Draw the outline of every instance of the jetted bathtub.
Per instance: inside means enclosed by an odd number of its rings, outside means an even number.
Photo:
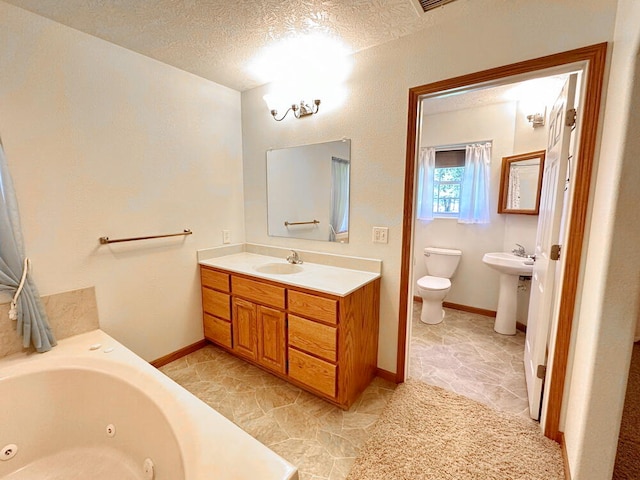
[[[55,479],[130,480],[151,480],[298,479],[297,469],[214,410],[103,332],[96,330],[60,341],[57,347],[44,354],[17,354],[0,360],[0,480]]]

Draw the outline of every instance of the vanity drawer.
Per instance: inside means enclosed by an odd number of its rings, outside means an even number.
[[[337,301],[332,299],[307,294],[293,290],[289,290],[288,307],[290,312],[300,314],[310,318],[316,319],[333,324],[337,324]]]
[[[232,348],[232,340],[231,323],[215,317],[206,313],[204,315],[204,334],[205,338],[230,349]]]
[[[230,292],[229,283],[229,279],[230,275],[203,267],[201,266],[200,272],[201,274],[201,285],[225,292]]]
[[[330,361],[336,361],[337,357],[337,328],[322,324],[293,315],[289,313],[288,320],[288,325],[289,345],[313,354]]]
[[[231,280],[232,290],[233,294],[238,295],[242,297],[256,302],[262,304],[282,309],[285,307],[285,288],[272,285],[235,276],[231,276]]]
[[[202,301],[203,311],[216,316],[225,320],[231,320],[230,295],[223,293],[204,287],[202,290]]]
[[[337,366],[306,354],[295,349],[288,348],[289,362],[289,376],[294,379],[322,393],[331,397],[336,397],[336,380]]]

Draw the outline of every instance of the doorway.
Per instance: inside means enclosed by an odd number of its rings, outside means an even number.
[[[569,357],[569,347],[584,237],[590,182],[594,156],[607,45],[600,44],[450,79],[412,88],[409,92],[407,151],[405,174],[405,186],[398,342],[397,381],[403,381],[406,375],[408,327],[412,306],[411,296],[414,220],[415,169],[418,144],[419,104],[424,97],[458,92],[495,84],[506,83],[527,77],[549,75],[561,72],[584,70],[584,97],[582,102],[581,125],[578,137],[578,156],[576,164],[573,197],[569,206],[570,220],[567,226],[567,234],[571,241],[563,250],[565,260],[556,318],[551,330],[549,368],[546,375],[545,400],[541,421],[545,435],[557,441],[561,440],[560,423],[560,412],[565,382],[566,368]]]
[[[532,284],[533,260],[517,275],[507,277],[517,283],[508,293],[517,297],[517,306],[512,313],[497,308],[499,296],[501,302],[507,301],[500,295],[501,273],[483,263],[482,258],[486,252],[508,252],[523,247],[523,254],[533,255],[535,249],[539,219],[547,218],[545,207],[539,216],[536,200],[541,204],[542,170],[550,163],[544,161],[544,152],[555,121],[549,114],[569,74],[556,74],[508,83],[471,89],[451,95],[426,96],[420,103],[416,207],[413,240],[414,265],[409,297],[413,299],[413,313],[408,330],[409,344],[408,377],[424,381],[472,398],[496,409],[529,418],[539,412],[537,406],[527,400],[527,384],[531,391],[540,390],[525,375],[522,361],[526,347],[524,330],[527,326],[528,298]],[[487,145],[491,148],[486,173],[489,178],[488,223],[472,222],[462,214],[466,200],[460,184],[464,179],[466,147],[480,148]],[[439,308],[433,321],[419,320],[429,303],[423,303],[424,288],[418,287],[418,283],[447,281],[431,270],[452,259],[457,265],[444,301],[446,315],[442,318]],[[461,252],[459,257],[433,254],[430,247],[450,249]],[[530,341],[536,332],[535,326],[526,335]],[[433,165],[427,165],[431,152]],[[496,320],[496,309],[502,314]]]

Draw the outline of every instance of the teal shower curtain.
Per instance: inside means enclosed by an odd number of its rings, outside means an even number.
[[[48,323],[47,317],[35,284],[28,272],[29,259],[25,255],[17,201],[3,147],[0,140],[0,292],[7,292],[13,299],[10,312],[10,319],[0,319],[0,321],[16,321],[16,330],[23,338],[23,345],[26,349],[30,344],[39,352],[46,352],[56,345],[56,341]]]

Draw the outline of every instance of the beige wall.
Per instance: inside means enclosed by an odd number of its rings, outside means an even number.
[[[533,253],[537,226],[537,216],[497,214],[502,161],[502,157],[544,149],[546,145],[546,128],[532,128],[518,102],[512,101],[462,109],[444,113],[428,114],[428,101],[421,124],[420,146],[450,145],[485,140],[493,140],[491,171],[491,221],[489,225],[468,225],[458,224],[456,219],[437,218],[430,222],[416,221],[414,233],[414,289],[416,280],[427,273],[423,258],[424,246],[435,246],[460,249],[463,253],[459,267],[446,300],[450,302],[495,311],[498,305],[499,274],[482,263],[484,253],[495,251],[511,251],[517,242]],[[518,322],[525,324],[528,300],[525,294],[520,300]],[[548,99],[552,105],[554,99]]]
[[[497,213],[498,190],[502,157],[513,154],[514,132],[516,106],[515,102],[505,102],[495,104],[429,115],[427,102],[425,109],[427,114],[423,116],[420,147],[459,144],[492,140],[492,156],[490,168],[490,203],[491,215],[489,224],[461,224],[452,218],[436,218],[429,222],[415,221],[414,238],[414,272],[412,285],[414,289],[418,278],[427,274],[424,262],[423,249],[427,246],[459,249],[463,251],[457,271],[452,281],[452,286],[446,301],[483,309],[496,310],[498,295],[499,274],[482,263],[484,253],[502,250],[504,234],[504,216]]]
[[[403,199],[408,89],[423,84],[514,62],[610,40],[613,30],[616,1],[511,1],[490,0],[465,7],[464,12],[455,1],[434,17],[434,23],[428,30],[354,54],[354,69],[345,86],[347,94],[345,104],[332,106],[324,104],[319,115],[299,120],[289,118],[282,122],[273,121],[262,98],[270,90],[268,85],[242,93],[245,214],[247,241],[383,259],[379,356],[379,367],[395,372],[398,319]],[[264,158],[267,148],[339,139],[343,137],[352,138],[351,218],[350,243],[345,245],[267,237],[266,219]],[[371,243],[372,226],[389,226],[389,245]],[[468,27],[468,16],[478,18],[478,31]]]
[[[581,480],[596,480],[611,478],[614,462],[636,320],[638,316],[640,285],[640,250],[637,245],[640,234],[640,190],[640,162],[640,64],[638,56],[640,52],[640,4],[635,0],[619,0],[599,162],[596,179],[591,228],[589,232],[587,257],[579,319],[574,334],[575,352],[571,380],[565,400],[564,419],[565,438],[572,477]]]
[[[33,274],[42,296],[95,285],[101,327],[147,360],[154,359],[202,339],[196,249],[222,244],[221,229],[231,229],[233,242],[244,241],[240,108],[240,93],[0,2],[0,129],[19,202],[27,252],[33,262]],[[99,246],[97,238],[106,234],[112,238],[178,232],[190,227],[195,233],[189,237]]]

